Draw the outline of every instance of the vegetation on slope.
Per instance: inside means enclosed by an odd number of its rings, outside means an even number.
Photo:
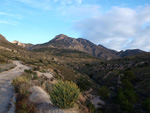
[[[100,97],[105,103],[103,106],[100,102],[98,106],[101,106],[100,111],[107,113],[111,113],[116,112],[114,113],[135,112],[149,112],[150,84],[150,53],[145,53],[141,55],[134,56],[118,59],[106,61],[91,57],[86,54],[77,51],[59,50],[55,49],[49,50],[44,50],[40,49],[35,52],[25,50],[25,49],[12,45],[10,45],[11,51],[1,49],[0,54],[0,63],[6,62],[10,60],[21,60],[26,64],[30,66],[36,71],[46,72],[50,72],[54,73],[55,77],[60,80],[66,80],[75,82],[78,86],[86,99],[87,100],[89,95],[95,95]],[[38,83],[34,83],[44,88],[49,93],[50,86],[47,80],[42,78],[39,78],[31,72],[29,71],[28,73],[32,74],[32,81],[38,80]],[[99,109],[95,110],[94,105],[89,102],[91,101],[86,101],[87,105],[81,102],[80,106],[81,105],[88,106],[91,112],[99,111]],[[26,86],[21,86],[24,87]]]

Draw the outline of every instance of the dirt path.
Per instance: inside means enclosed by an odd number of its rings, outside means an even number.
[[[30,68],[26,66],[21,64],[20,62],[16,61],[12,62],[17,65],[14,69],[4,72],[0,73],[0,113],[8,113],[9,109],[10,111],[11,105],[11,101],[14,94],[14,89],[12,85],[11,86],[11,81],[16,77],[20,75],[24,72],[24,69],[28,69]],[[11,110],[9,113],[13,113]]]

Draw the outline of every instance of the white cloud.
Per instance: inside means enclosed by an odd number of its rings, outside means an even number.
[[[76,23],[75,28],[76,30],[80,32],[82,37],[86,38],[98,44],[101,44],[109,48],[116,49],[116,50],[127,49],[132,48],[130,49],[138,48],[150,51],[150,6],[144,6],[142,7],[138,7],[135,9],[124,7],[112,7],[112,9],[108,11],[103,14],[98,14],[97,16],[90,18],[85,19]]]
[[[87,3],[91,1],[91,0],[14,0],[20,2],[21,2],[31,7],[32,7],[44,10],[51,10],[48,12],[52,12],[53,10],[53,14],[59,15],[60,16],[64,16],[69,20],[71,20],[75,18],[82,19],[78,17],[82,17],[83,18],[93,16],[98,14],[96,13],[99,13],[100,6],[98,5],[89,4]],[[84,3],[82,2],[84,1]]]
[[[0,16],[5,16],[12,17],[18,19],[22,19],[24,17],[22,15],[16,14],[12,14],[4,12],[0,12]]]
[[[82,4],[82,1],[84,0],[54,0],[54,2],[58,2],[62,4],[63,5],[67,5],[70,4],[68,5],[73,4]]]
[[[7,24],[12,25],[16,25],[19,23],[15,21],[17,20],[15,19],[19,20],[17,19],[22,19],[23,17],[21,15],[17,14],[13,14],[4,12],[0,12],[0,16],[1,20],[0,18],[0,24]]]
[[[61,7],[61,4],[63,6],[74,5],[78,5],[82,4],[83,0],[14,0],[16,1],[24,3],[31,7],[37,8],[45,10],[53,10],[51,9]]]
[[[63,7],[59,8],[59,10],[63,16],[66,16],[70,18],[74,18],[79,19],[88,17],[95,16],[99,14],[100,6],[96,5],[95,5],[83,4],[85,5],[81,5],[75,6],[77,5],[72,5],[67,7]]]
[[[10,21],[0,20],[0,24],[6,24],[13,25],[17,25],[17,22],[13,21]]]
[[[9,14],[4,12],[0,12],[0,15],[12,16]]]
[[[31,7],[37,8],[45,10],[50,10],[51,8],[51,0],[16,0],[14,1],[18,1],[26,4]]]

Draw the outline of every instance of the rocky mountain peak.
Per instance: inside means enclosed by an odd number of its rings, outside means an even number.
[[[58,41],[59,40],[66,40],[71,38],[69,37],[68,36],[63,34],[58,34],[60,35],[55,36],[54,40]]]
[[[58,34],[60,35],[55,36],[55,38],[49,41],[48,44],[52,44],[54,47],[54,45],[57,46],[62,45],[60,46],[66,45],[68,48],[68,46],[73,44],[74,45],[79,44],[79,43],[76,39],[63,34]]]

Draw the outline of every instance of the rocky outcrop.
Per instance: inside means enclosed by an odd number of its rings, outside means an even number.
[[[12,43],[20,46],[25,47],[25,44],[22,43],[17,41],[13,41]]]
[[[11,42],[14,44],[20,46],[24,48],[29,48],[33,46],[33,44],[25,44],[15,40],[16,41]]]

